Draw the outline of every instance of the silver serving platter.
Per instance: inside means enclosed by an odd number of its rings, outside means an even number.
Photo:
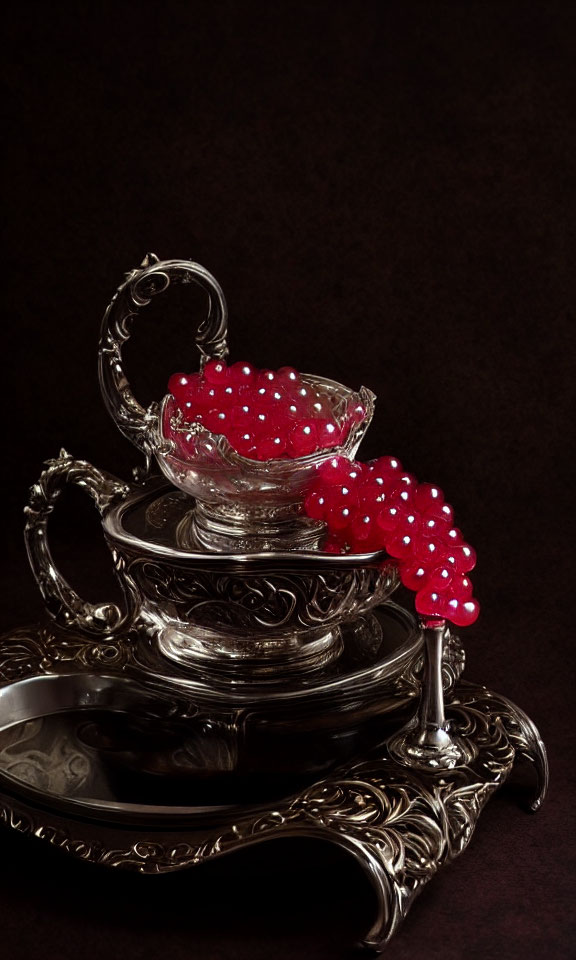
[[[184,700],[172,706],[155,688],[133,678],[119,641],[113,658],[87,637],[65,635],[46,626],[9,633],[0,640],[3,685],[0,689],[0,822],[21,833],[38,838],[73,856],[105,866],[154,875],[184,869],[258,843],[291,835],[329,840],[350,853],[365,871],[377,895],[377,914],[361,944],[380,951],[396,930],[418,894],[439,868],[466,849],[484,804],[508,778],[519,760],[529,760],[538,778],[529,807],[539,808],[547,785],[546,753],[537,731],[527,716],[507,699],[478,686],[454,679],[463,664],[458,650],[448,650],[447,721],[455,738],[465,746],[469,762],[451,767],[414,767],[388,751],[385,716],[363,720],[370,733],[340,763],[333,752],[322,775],[302,756],[297,770],[286,775],[277,730],[275,753],[254,766],[254,743],[244,742],[233,758],[222,730],[194,729],[184,711]],[[304,719],[307,742],[323,740],[326,712]],[[94,669],[104,658],[117,661],[108,671]],[[298,735],[298,730],[284,730],[285,744]]]

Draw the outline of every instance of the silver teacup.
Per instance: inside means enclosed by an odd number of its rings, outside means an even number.
[[[29,560],[49,612],[62,624],[102,637],[129,631],[151,638],[163,655],[181,668],[208,667],[253,675],[286,673],[320,667],[339,655],[342,625],[356,619],[389,597],[399,582],[395,562],[382,553],[337,555],[313,551],[290,551],[267,553],[220,553],[190,549],[186,542],[195,504],[190,496],[153,480],[142,486],[128,484],[62,451],[59,458],[49,462],[31,491],[25,533]],[[92,604],[80,598],[59,572],[50,553],[47,524],[57,499],[66,484],[74,484],[90,493],[102,517],[103,529],[125,599],[124,612],[114,603]]]

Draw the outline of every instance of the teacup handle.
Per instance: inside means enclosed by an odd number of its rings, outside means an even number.
[[[118,289],[107,309],[103,319],[99,348],[99,377],[102,394],[107,408],[122,433],[144,452],[149,463],[153,450],[153,432],[157,421],[158,409],[155,403],[146,411],[134,397],[123,369],[122,346],[129,339],[131,323],[142,307],[148,305],[153,297],[167,289],[171,283],[195,283],[208,293],[208,314],[198,327],[195,340],[201,355],[201,369],[208,358],[224,358],[227,354],[227,307],[222,289],[214,277],[202,265],[186,260],[174,260],[160,261],[155,254],[147,254],[139,268],[130,272],[125,281]]]
[[[29,562],[49,613],[61,624],[68,627],[75,627],[92,634],[109,635],[126,626],[131,616],[131,609],[125,615],[115,603],[93,604],[82,599],[72,588],[56,568],[49,547],[47,533],[48,519],[63,488],[69,483],[79,486],[90,495],[101,515],[114,503],[127,495],[130,487],[109,474],[96,468],[85,461],[75,460],[63,449],[58,459],[47,461],[46,468],[31,489],[29,501],[26,507],[25,539]]]

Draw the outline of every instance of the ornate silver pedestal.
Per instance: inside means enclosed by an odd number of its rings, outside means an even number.
[[[251,701],[247,691],[218,718],[218,692],[204,691],[206,716],[202,716],[202,682],[185,684],[167,696],[164,681],[156,683],[149,662],[142,670],[133,637],[117,638],[109,644],[47,626],[16,631],[0,640],[0,819],[9,827],[44,840],[71,855],[100,864],[154,874],[179,870],[266,840],[289,835],[327,839],[351,853],[365,870],[378,896],[378,913],[362,944],[379,951],[397,929],[416,896],[439,868],[467,848],[483,805],[510,775],[519,760],[533,764],[537,784],[529,805],[536,811],[546,791],[547,767],[544,747],[529,717],[504,697],[458,679],[463,661],[458,641],[449,637],[443,650],[447,724],[472,761],[451,769],[415,768],[390,754],[385,742],[413,711],[418,696],[422,646],[414,643],[410,618],[392,603],[378,611],[381,635],[389,639],[387,651],[372,650],[347,686],[372,671],[381,697],[362,696],[360,705],[351,697],[332,723],[325,708],[328,680],[321,694],[292,689],[292,705]],[[353,650],[356,638],[347,636],[344,642]]]
[[[335,454],[352,459],[373,414],[374,396],[316,376],[304,375],[304,394],[311,385],[342,429],[340,446],[296,458],[260,461],[243,458],[225,438],[181,417],[170,396],[144,410],[133,395],[123,370],[122,349],[138,312],[173,283],[195,283],[208,295],[208,313],[195,334],[202,360],[226,356],[227,310],[219,284],[203,267],[188,261],[163,261],[151,255],[121,284],[104,317],[99,353],[102,396],[119,429],[146,455],[144,483],[128,484],[65,452],[48,463],[30,492],[25,533],[29,560],[53,623],[18,629],[0,638],[0,819],[9,827],[44,840],[74,856],[104,865],[157,874],[182,869],[255,843],[288,835],[328,839],[356,857],[377,891],[378,913],[362,944],[377,950],[392,936],[419,891],[440,867],[466,848],[484,804],[522,758],[532,761],[538,780],[531,808],[540,806],[547,784],[546,752],[530,719],[504,697],[460,680],[465,656],[457,636],[438,618],[420,622],[390,599],[400,580],[397,563],[383,550],[364,554],[324,552],[324,525],[303,515],[303,499],[316,470]],[[65,486],[77,485],[94,500],[124,598],[123,604],[84,601],[60,574],[49,549],[48,520]],[[148,474],[154,458],[170,486]]]

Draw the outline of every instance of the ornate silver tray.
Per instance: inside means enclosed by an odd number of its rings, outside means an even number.
[[[128,679],[119,641],[114,666],[105,674],[92,672],[102,656],[91,641],[81,637],[66,638],[45,627],[4,636],[0,647],[4,676],[20,676],[0,688],[0,819],[6,826],[41,839],[79,859],[154,875],[179,870],[254,844],[288,835],[327,839],[351,853],[366,872],[377,894],[378,915],[361,943],[379,951],[395,931],[419,892],[438,869],[466,849],[483,806],[508,777],[519,759],[532,763],[538,781],[529,806],[536,811],[544,796],[547,779],[546,753],[531,720],[507,699],[475,685],[449,679],[447,713],[454,735],[467,743],[473,761],[451,769],[413,769],[391,757],[386,745],[386,724],[372,722],[370,734],[345,762],[325,757],[326,775],[319,777],[313,763],[301,763],[298,772],[267,759],[266,770],[253,761],[253,744],[245,745],[244,765],[230,754],[230,739],[206,727],[193,736],[180,707],[171,711],[155,689]],[[308,720],[306,737],[322,741],[322,731]],[[457,674],[462,661],[451,651]]]
[[[545,794],[548,774],[545,749],[531,720],[506,698],[460,679],[465,657],[458,635],[438,617],[420,621],[390,599],[399,582],[396,564],[384,552],[340,555],[322,552],[319,524],[302,516],[298,498],[326,451],[288,461],[249,461],[232,450],[227,440],[198,429],[196,457],[184,463],[164,434],[167,401],[144,410],[133,397],[122,367],[122,346],[141,307],[172,283],[197,283],[208,293],[209,311],[195,338],[203,357],[226,355],[226,306],[219,284],[198,264],[149,258],[123,282],[104,316],[99,357],[103,397],[119,428],[147,455],[147,472],[130,485],[65,452],[48,463],[29,496],[25,534],[30,563],[52,620],[0,636],[0,822],[87,861],[154,874],[182,869],[266,840],[289,835],[327,839],[355,856],[375,888],[378,905],[376,920],[361,942],[377,951],[391,938],[419,891],[438,869],[466,849],[483,806],[522,759],[531,762],[537,781],[530,806],[537,810]],[[61,576],[50,553],[47,522],[66,483],[85,489],[96,505],[124,598],[124,604],[85,602]],[[309,376],[339,416],[356,394],[340,384]],[[352,457],[373,412],[373,395],[361,389],[365,415],[339,452]],[[148,474],[152,458],[177,489]]]

